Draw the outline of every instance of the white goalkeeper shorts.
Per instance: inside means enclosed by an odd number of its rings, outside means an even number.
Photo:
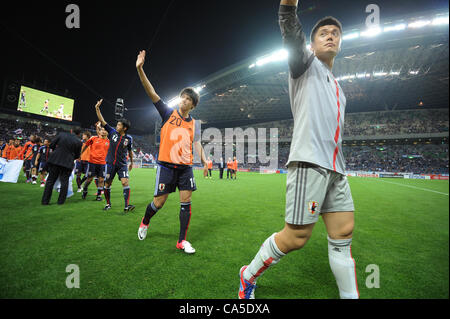
[[[285,219],[286,223],[296,225],[304,225],[316,223],[321,213],[336,212],[354,212],[354,205],[349,184],[346,176],[320,167],[316,165],[304,162],[291,162],[288,167],[286,195],[286,214]]]

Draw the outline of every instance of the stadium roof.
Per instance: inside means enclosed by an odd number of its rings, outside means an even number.
[[[437,108],[448,107],[449,62],[449,45],[448,12],[442,13],[433,12],[419,17],[407,17],[386,22],[377,29],[366,30],[355,28],[344,30],[344,39],[341,52],[336,60],[333,72],[341,84],[347,99],[347,112],[354,112],[420,108]],[[200,105],[193,113],[194,117],[203,121],[205,127],[231,127],[292,118],[288,92],[288,79],[287,52],[281,49],[258,57],[252,57],[213,74],[195,85],[202,97]],[[175,105],[176,101],[172,99],[171,104]]]

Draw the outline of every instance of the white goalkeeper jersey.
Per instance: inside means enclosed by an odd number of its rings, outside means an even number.
[[[306,39],[296,12],[297,7],[281,5],[279,15],[279,20],[284,44],[289,53],[289,65],[290,69],[289,84],[290,102],[294,120],[294,126],[289,158],[287,165],[292,162],[308,162],[341,174],[345,174],[345,161],[342,148],[346,99],[341,87],[326,64],[322,63],[311,51],[306,48]]]

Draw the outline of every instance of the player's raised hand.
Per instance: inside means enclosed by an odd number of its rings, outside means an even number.
[[[99,100],[95,106],[95,109],[98,110],[103,101],[103,99],[100,100],[100,102]]]
[[[138,56],[137,59],[136,63],[136,67],[139,68],[143,66],[145,62],[146,52],[145,50],[141,51],[140,51]]]

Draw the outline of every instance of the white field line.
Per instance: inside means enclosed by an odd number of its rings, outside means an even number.
[[[420,190],[432,192],[444,195],[449,196],[449,195],[450,194],[441,192],[428,189],[424,188],[417,187],[408,185],[406,185],[398,183],[386,181],[382,179],[378,179],[378,180],[386,183],[393,184],[406,187],[412,188]]]

